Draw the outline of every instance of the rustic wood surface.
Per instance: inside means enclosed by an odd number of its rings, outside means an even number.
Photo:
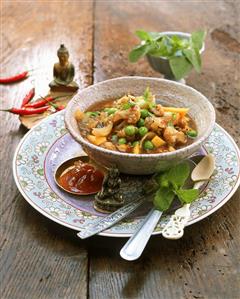
[[[83,241],[77,238],[75,232],[58,225],[44,217],[27,204],[18,191],[13,180],[11,164],[15,149],[26,130],[19,126],[18,117],[1,112],[1,149],[1,238],[0,242],[1,266],[0,297],[4,299],[66,298],[71,299],[115,299],[119,298],[172,299],[178,298],[235,299],[240,298],[240,221],[239,212],[240,206],[239,191],[235,193],[231,200],[218,211],[206,219],[186,229],[184,237],[177,241],[168,241],[157,235],[151,239],[143,255],[138,261],[130,263],[120,259],[119,252],[126,239],[96,237]],[[238,1],[65,1],[10,1],[1,1],[1,14],[0,75],[12,74],[27,69],[36,69],[32,78],[19,84],[0,86],[1,107],[5,108],[18,104],[33,82],[37,89],[37,94],[43,95],[47,92],[57,48],[60,43],[64,42],[70,50],[71,57],[76,69],[76,78],[81,88],[106,79],[126,75],[161,76],[151,70],[145,60],[135,64],[130,64],[127,59],[128,52],[137,42],[133,32],[140,28],[155,31],[177,30],[182,31],[191,31],[201,28],[207,28],[206,50],[203,56],[203,72],[199,75],[192,73],[186,82],[206,95],[216,108],[217,122],[222,126],[239,142],[239,104],[240,88],[239,84],[240,66],[239,62],[240,36],[239,30],[240,26],[239,17],[240,6]]]

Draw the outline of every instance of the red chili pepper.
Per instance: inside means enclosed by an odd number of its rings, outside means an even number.
[[[33,108],[37,108],[41,107],[46,104],[53,101],[58,98],[63,97],[61,96],[57,97],[54,97],[56,98],[50,97],[44,98],[41,100],[31,103],[26,105],[26,107]]]
[[[4,111],[9,112],[15,114],[22,115],[26,115],[39,114],[44,112],[49,109],[49,106],[43,106],[45,107],[36,108],[38,109],[30,108],[18,108],[14,107],[10,109],[2,110],[0,111]]]
[[[65,107],[64,105],[59,105],[61,106],[57,106],[56,109],[58,111],[60,111],[66,108]]]
[[[30,102],[30,100],[34,97],[35,93],[35,88],[32,88],[29,92],[24,98],[21,105],[21,109],[23,107]]]
[[[64,109],[66,108],[64,107],[66,106],[62,105],[59,106],[53,103],[50,102],[48,103],[58,111],[60,111]]]
[[[22,80],[27,78],[29,74],[29,71],[26,71],[24,72],[11,77],[5,78],[0,78],[0,84],[7,84],[21,81]]]

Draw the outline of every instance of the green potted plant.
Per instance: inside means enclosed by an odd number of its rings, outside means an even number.
[[[142,42],[129,53],[129,59],[132,63],[138,61],[141,57],[146,56],[149,63],[153,69],[163,74],[166,79],[175,80],[179,81],[188,75],[193,68],[200,74],[201,68],[201,54],[204,50],[205,31],[199,31],[191,33],[175,32],[146,32],[142,30],[137,30],[136,34]]]

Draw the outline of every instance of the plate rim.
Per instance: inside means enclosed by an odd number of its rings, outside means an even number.
[[[21,146],[34,129],[39,126],[43,123],[49,121],[49,118],[54,118],[58,114],[63,114],[64,116],[65,111],[60,111],[53,114],[44,119],[27,132],[20,140],[15,150],[13,158],[12,165],[13,177],[18,190],[26,201],[36,210],[41,214],[51,220],[65,227],[72,229],[76,231],[80,231],[80,229],[70,224],[51,215],[41,208],[28,197],[23,190],[17,178],[17,168],[16,161],[17,155]],[[227,196],[218,204],[213,208],[206,213],[188,222],[185,226],[189,226],[206,218],[215,212],[223,206],[233,195],[236,191],[240,184],[240,171],[239,171],[237,180],[235,186],[231,190]],[[231,135],[221,126],[215,122],[215,125],[220,128],[229,139],[234,146],[238,157],[238,166],[240,163],[240,151],[236,143]],[[130,233],[111,233],[106,230],[96,235],[110,237],[130,237],[133,235]],[[154,231],[151,235],[161,235],[161,231]]]

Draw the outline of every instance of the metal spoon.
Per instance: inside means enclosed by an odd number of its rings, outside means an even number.
[[[163,237],[174,240],[182,237],[184,233],[184,228],[187,223],[189,219],[191,214],[190,209],[190,204],[185,204],[184,206],[175,211],[175,214],[171,216],[170,220],[164,228],[162,232]],[[205,182],[205,181],[209,180],[215,168],[215,160],[213,154],[209,154],[203,158],[197,166],[193,170],[191,175],[191,179],[196,182],[193,187],[195,189],[199,189]]]
[[[90,159],[88,156],[79,156],[67,160],[65,161],[60,165],[58,167],[55,172],[54,177],[55,183],[62,189],[66,192],[76,195],[89,195],[97,193],[95,192],[84,193],[82,192],[73,192],[66,189],[60,184],[59,180],[61,176],[69,170],[74,167],[74,163],[77,161],[81,160],[82,162],[92,164],[94,167],[95,165]],[[98,165],[97,164],[97,168],[102,170],[103,174],[104,172],[104,170]]]
[[[120,251],[120,255],[123,259],[128,260],[130,261],[135,260],[140,257],[143,251],[155,228],[161,217],[163,212],[159,211],[154,208],[152,208],[137,230],[128,241]],[[189,164],[192,169],[196,165],[193,161],[189,160],[188,159]]]

